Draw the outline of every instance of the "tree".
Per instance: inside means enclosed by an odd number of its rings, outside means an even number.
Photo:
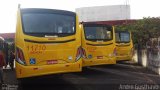
[[[143,48],[144,47],[145,47],[147,41],[151,38],[156,38],[160,37],[160,17],[146,17],[148,18],[144,18],[136,21],[136,22],[128,24],[116,26],[116,29],[126,31],[124,30],[130,31],[132,32],[132,36],[134,44],[141,44]]]

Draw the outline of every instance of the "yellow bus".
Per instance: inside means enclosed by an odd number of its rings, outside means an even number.
[[[133,44],[131,34],[131,32],[125,31],[116,31],[116,42],[117,54],[117,58],[116,56],[117,61],[132,60],[133,52]]]
[[[15,37],[16,59],[16,75],[18,79],[22,78],[45,75],[62,73],[73,72],[77,72],[81,71],[82,67],[81,48],[81,31],[79,27],[79,23],[77,15],[73,12],[61,10],[47,9],[43,9],[28,8],[24,9],[20,9],[18,10],[17,25]]]
[[[115,36],[114,27],[107,25],[102,24],[88,23],[83,23],[82,26],[82,58],[83,56],[82,61],[83,65],[81,66],[90,66],[106,64],[116,64],[116,51],[115,40]]]

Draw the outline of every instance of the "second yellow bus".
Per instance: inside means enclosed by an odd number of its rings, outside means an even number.
[[[115,36],[114,28],[112,26],[101,24],[95,24],[87,23],[83,23],[82,26],[82,53],[83,61],[82,59],[83,65],[84,66],[90,66],[106,64],[116,64],[116,58],[115,56],[116,52],[115,39],[114,35]]]
[[[125,31],[116,31],[116,41],[117,55],[116,57],[117,61],[132,60],[133,52],[133,44],[131,34],[131,32]]]

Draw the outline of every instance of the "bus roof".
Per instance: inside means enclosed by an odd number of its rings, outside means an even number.
[[[56,13],[68,15],[74,15],[77,13],[70,11],[65,10],[51,9],[37,8],[22,8],[24,9],[20,9],[22,13]]]

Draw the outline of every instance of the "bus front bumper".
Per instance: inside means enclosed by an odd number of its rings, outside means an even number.
[[[82,60],[83,64],[82,63],[83,67],[88,66],[100,65],[104,65],[107,64],[105,65],[110,64],[116,64],[116,58],[109,58],[107,59],[101,59],[103,60],[99,59],[94,59],[88,60],[90,59],[84,59]]]
[[[80,72],[82,69],[82,61],[80,58],[80,60],[74,63],[59,64],[49,65],[33,66],[26,66],[22,65],[17,62],[16,63],[16,74],[17,78],[24,78],[38,76],[46,75],[55,74],[61,73],[74,72]]]
[[[132,60],[132,56],[130,55],[125,55],[123,56],[116,56],[116,60],[119,61],[126,61],[129,60],[127,61]]]

